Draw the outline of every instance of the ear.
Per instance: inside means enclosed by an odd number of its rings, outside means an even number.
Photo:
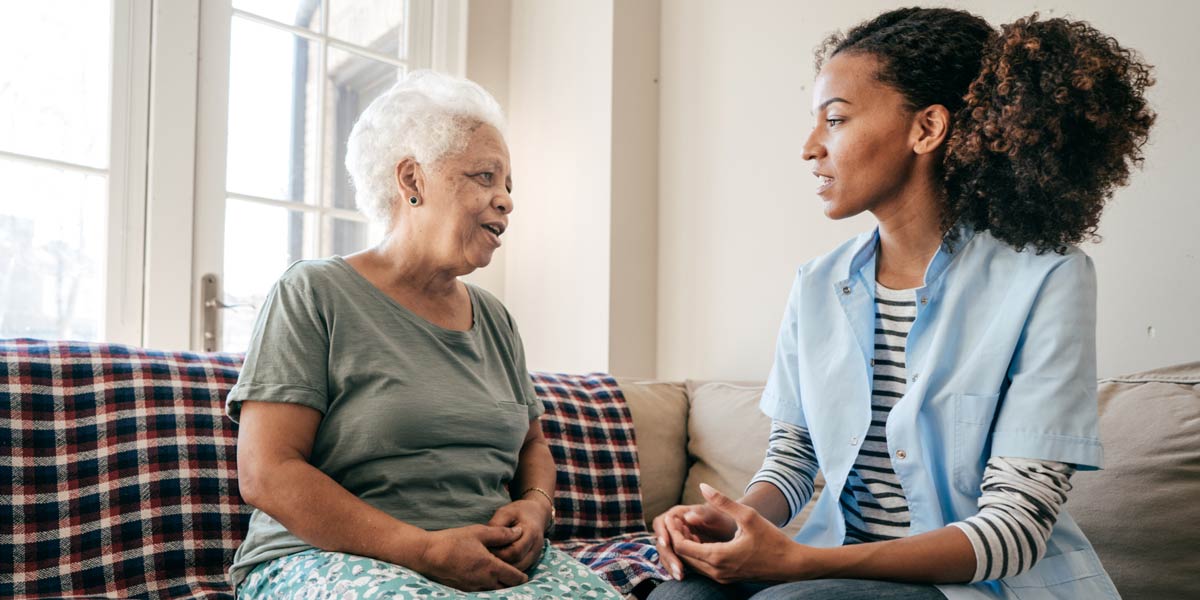
[[[417,163],[413,157],[407,157],[398,162],[395,168],[395,179],[399,195],[405,200],[410,197],[415,196],[421,197],[423,195],[424,183],[424,173],[419,163]]]
[[[948,110],[942,104],[928,106],[917,111],[914,116],[911,139],[913,151],[919,155],[931,153],[943,147],[948,136],[951,120],[951,116]]]

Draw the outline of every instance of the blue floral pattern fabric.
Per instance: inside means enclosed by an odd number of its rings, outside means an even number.
[[[464,592],[435,582],[410,569],[373,559],[354,555],[313,549],[286,556],[258,565],[248,576],[238,591],[238,597],[247,600],[299,600],[336,598],[340,600],[400,600],[438,598],[444,599],[535,600],[576,599],[618,600],[623,597],[600,576],[565,552],[555,549],[547,543],[539,563],[529,570],[529,582],[515,587],[485,592]]]

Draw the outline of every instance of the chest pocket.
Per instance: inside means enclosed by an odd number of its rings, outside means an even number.
[[[976,395],[972,394],[958,394],[953,397],[955,414],[954,429],[954,450],[953,475],[955,487],[964,494],[978,494],[984,471],[987,460],[989,433],[999,398],[999,394]]]
[[[497,398],[495,403],[498,416],[498,422],[512,437],[515,452],[519,453],[530,426],[529,406],[510,396]]]

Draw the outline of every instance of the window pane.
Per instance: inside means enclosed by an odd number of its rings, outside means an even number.
[[[242,10],[286,24],[320,31],[320,0],[233,0],[233,8]]]
[[[404,22],[406,2],[402,0],[330,0],[329,36],[368,48],[388,56],[402,57]]]
[[[400,73],[400,69],[392,65],[332,48],[328,52],[328,73],[326,91],[326,129],[330,137],[326,142],[327,172],[331,174],[326,180],[327,195],[333,207],[356,209],[353,192],[345,165],[346,144],[351,130],[356,120],[371,102],[395,83]]]
[[[57,0],[53,2],[14,2],[5,4],[4,15],[0,20],[0,55],[3,61],[3,82],[0,86],[0,149],[101,168],[108,167],[110,109],[111,3],[93,0]]]
[[[312,257],[310,250],[314,230],[312,214],[247,201],[227,199],[225,222],[224,280],[222,284],[223,301],[236,307],[222,311],[222,351],[246,351],[257,313],[271,287],[288,266],[299,259]]]
[[[316,82],[319,68],[319,44],[279,29],[235,17],[232,24],[227,172],[227,189],[231,192],[283,200],[314,202],[317,197],[315,160],[317,99],[312,82]]]
[[[371,244],[370,233],[366,222],[334,218],[325,218],[325,238],[328,242],[330,250],[327,254],[346,256],[367,248]]]
[[[4,181],[5,191],[0,196],[0,337],[25,337],[98,341],[103,340],[107,206],[107,178],[75,171],[29,165],[0,159],[0,181]]]

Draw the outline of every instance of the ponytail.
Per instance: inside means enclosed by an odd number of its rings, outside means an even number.
[[[1040,22],[1037,13],[1006,26],[984,49],[980,75],[970,84],[963,108],[956,113],[945,161],[946,207],[942,222],[947,231],[960,220],[1019,249],[1031,246],[1038,252],[1063,252],[1068,245],[1095,238],[1101,211],[1115,189],[1127,183],[1131,170],[1143,162],[1142,150],[1155,117],[1145,101],[1145,90],[1153,84],[1150,67],[1133,52],[1084,22],[1056,18]]]

